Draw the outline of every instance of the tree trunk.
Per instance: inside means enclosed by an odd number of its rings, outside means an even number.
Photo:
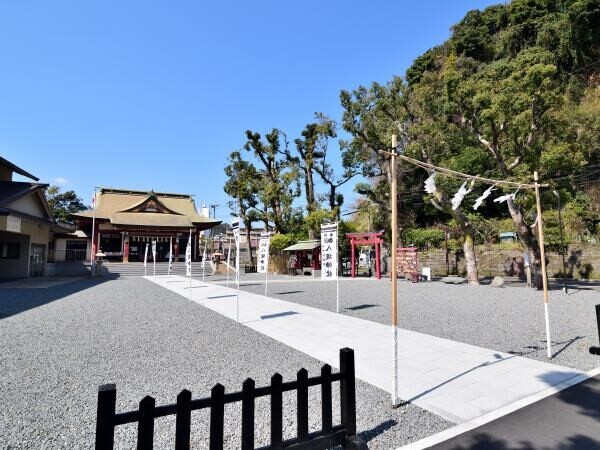
[[[251,229],[252,223],[250,220],[244,219],[244,224],[246,232],[247,245],[249,258],[251,267],[252,266],[254,266],[254,259],[252,251],[251,234]]]
[[[335,186],[332,184],[330,184],[329,201],[331,211],[333,211],[335,209],[336,205],[336,186]]]
[[[478,272],[477,263],[475,255],[474,241],[473,230],[469,225],[468,232],[465,228],[464,233],[465,233],[464,240],[463,248],[464,252],[468,283],[471,285],[479,285]]]
[[[523,246],[525,251],[532,257],[532,270],[541,270],[541,255],[539,243],[532,229],[525,221],[521,208],[514,204],[513,199],[508,199],[507,203],[510,215],[515,223],[517,235]]]
[[[457,223],[460,227],[464,237],[463,249],[464,253],[467,276],[467,280],[470,285],[479,285],[478,270],[476,256],[475,258],[474,232],[473,228],[464,214],[460,209],[454,210],[450,210]]]
[[[267,205],[264,205],[263,211],[263,215],[262,220],[264,224],[265,230],[265,232],[268,232],[269,230],[268,211],[268,209]]]
[[[308,213],[314,212],[316,208],[314,190],[314,184],[312,171],[312,167],[307,166],[304,168],[305,176],[305,189],[306,195],[307,209]]]

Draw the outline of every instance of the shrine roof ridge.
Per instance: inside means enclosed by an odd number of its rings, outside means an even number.
[[[163,192],[157,192],[151,189],[149,190],[139,190],[127,189],[100,187],[99,192],[100,194],[109,193],[113,194],[136,195],[148,195],[153,193],[154,195],[163,197],[182,198],[191,198],[195,195],[191,194],[173,193]]]

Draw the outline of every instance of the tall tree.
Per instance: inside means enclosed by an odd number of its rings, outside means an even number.
[[[245,150],[252,153],[261,164],[261,168],[257,170],[256,178],[260,180],[259,189],[263,200],[271,211],[271,216],[276,232],[286,233],[288,222],[292,213],[292,204],[294,199],[300,195],[298,170],[296,166],[289,158],[288,142],[285,134],[277,129],[273,130],[264,136],[266,141],[263,141],[260,134],[249,130],[246,131],[247,142],[244,146]]]
[[[321,179],[328,187],[328,192],[326,196],[330,208],[339,221],[341,208],[344,200],[343,195],[338,192],[338,188],[349,181],[361,172],[361,155],[355,152],[351,145],[343,140],[339,142],[342,162],[342,173],[336,174],[333,167],[327,159],[328,145],[329,138],[333,138],[337,136],[336,132],[337,124],[332,119],[319,112],[316,116],[320,127],[330,132],[322,135],[321,151],[315,165],[315,170],[319,175]]]
[[[448,156],[449,147],[444,138],[445,129],[433,118],[439,116],[439,101],[430,86],[415,95],[410,92],[401,78],[396,77],[385,86],[375,83],[368,89],[361,87],[352,93],[342,91],[341,98],[344,109],[344,128],[354,136],[349,146],[362,162],[363,173],[371,177],[374,181],[372,188],[364,193],[388,213],[391,209],[388,186],[391,181],[391,170],[388,159],[381,156],[377,150],[388,148],[392,132],[400,135],[401,151],[431,163],[435,163]],[[477,264],[475,259],[473,229],[462,211],[451,207],[451,200],[447,190],[439,189],[430,200],[438,211],[454,218],[460,227],[464,237],[464,250],[469,284],[478,284]],[[422,178],[415,176],[414,167],[400,166],[399,175],[400,197],[414,189],[415,184],[421,184]],[[398,204],[399,216],[405,220],[404,224],[412,224],[413,216],[406,205]],[[426,114],[433,117],[420,118]]]
[[[251,237],[252,223],[260,217],[257,212],[258,200],[256,195],[258,184],[258,172],[255,166],[251,163],[243,159],[239,151],[233,151],[228,158],[228,164],[224,169],[228,178],[224,186],[224,191],[233,199],[228,204],[231,210],[236,211],[244,225],[246,237],[248,253],[251,265],[254,265],[254,257],[252,252]]]
[[[79,211],[88,209],[85,205],[80,197],[72,190],[61,192],[59,186],[53,185],[46,190],[47,201],[54,218],[58,221],[69,224],[74,224],[71,214]]]

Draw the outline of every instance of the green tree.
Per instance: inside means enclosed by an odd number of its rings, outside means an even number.
[[[257,208],[259,202],[256,194],[258,185],[258,172],[255,166],[251,163],[243,159],[239,151],[233,151],[228,158],[228,164],[224,169],[228,178],[224,186],[224,190],[232,199],[228,204],[231,210],[236,212],[244,224],[248,253],[251,265],[254,265],[254,260],[251,243],[251,237],[252,223],[260,218]]]
[[[46,191],[46,195],[49,206],[55,220],[59,222],[70,224],[75,224],[71,214],[88,209],[85,205],[80,197],[72,190],[60,192],[60,186],[52,185]]]
[[[294,199],[300,195],[299,176],[297,167],[289,158],[288,142],[285,134],[277,129],[273,130],[264,136],[266,141],[263,141],[260,134],[247,129],[246,133],[247,141],[243,148],[248,152],[252,152],[261,166],[257,171],[256,178],[259,183],[256,187],[256,191],[260,193],[261,199],[270,210],[269,217],[274,224],[276,232],[285,234],[293,213],[292,203]]]

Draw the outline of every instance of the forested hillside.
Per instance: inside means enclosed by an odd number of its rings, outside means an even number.
[[[345,111],[342,123],[345,130],[351,134],[350,150],[372,182],[359,186],[360,191],[379,205],[378,225],[388,228],[390,164],[377,151],[389,147],[392,133],[399,134],[404,154],[429,163],[474,175],[526,183],[533,181],[533,172],[538,171],[542,183],[550,183],[542,197],[550,245],[557,242],[557,194],[562,202],[567,238],[571,240],[591,240],[598,237],[600,152],[600,0],[516,0],[508,4],[471,11],[454,27],[450,38],[417,58],[403,77],[397,77],[382,85],[377,83],[340,94]],[[418,228],[437,225],[454,230],[464,250],[468,269],[475,242],[490,239],[500,231],[515,231],[526,249],[539,256],[539,246],[532,227],[535,220],[534,196],[530,190],[520,190],[504,203],[491,202],[493,197],[511,193],[500,188],[475,211],[471,206],[488,186],[476,184],[458,209],[452,209],[451,200],[462,181],[437,176],[436,189],[431,195],[423,192],[423,182],[431,173],[402,162],[400,181],[400,228],[405,239]],[[477,268],[471,265],[468,276],[476,283]]]

